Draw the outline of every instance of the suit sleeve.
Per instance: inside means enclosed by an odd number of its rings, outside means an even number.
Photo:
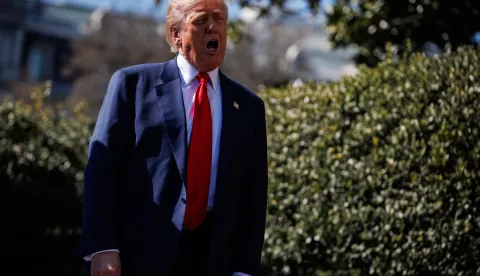
[[[267,202],[268,182],[267,148],[266,133],[265,108],[262,101],[259,117],[255,129],[253,144],[251,151],[247,173],[240,199],[240,206],[238,216],[237,238],[235,247],[234,264],[234,270],[255,276],[260,274],[261,255],[264,241]]]
[[[84,204],[83,227],[78,254],[83,257],[96,252],[113,249],[120,249],[119,240],[119,231],[120,227],[118,218],[121,212],[121,187],[122,180],[121,173],[124,166],[132,132],[131,110],[133,105],[129,103],[126,85],[126,74],[120,70],[113,74],[108,86],[90,143],[87,163],[84,173]]]

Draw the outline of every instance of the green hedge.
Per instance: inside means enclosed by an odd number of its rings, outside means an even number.
[[[49,90],[48,84],[33,93],[34,104],[4,99],[0,103],[0,182],[2,186],[2,208],[5,219],[3,224],[4,242],[2,242],[3,260],[15,270],[15,275],[34,275],[48,273],[48,275],[80,275],[81,260],[74,254],[78,243],[82,216],[83,169],[85,165],[87,150],[91,129],[87,119],[77,112],[78,116],[72,117],[43,105],[43,92]]]
[[[264,263],[266,275],[417,275],[435,272],[435,275],[480,275],[480,52],[470,48],[463,48],[456,53],[428,58],[418,54],[395,61],[392,57],[373,69],[361,68],[357,76],[318,86],[309,84],[299,88],[267,89],[261,94],[267,105],[270,190]]]
[[[463,48],[456,53],[427,58],[416,54],[404,60],[389,59],[374,69],[362,68],[357,76],[322,85],[308,84],[300,88],[268,89],[261,93],[267,106],[268,127],[270,190],[266,237],[263,260],[265,275],[415,275],[435,272],[442,275],[480,275],[480,180],[480,54],[475,49]],[[79,275],[81,260],[75,254],[81,224],[83,171],[92,127],[88,118],[77,110],[72,117],[42,105],[43,88],[33,94],[36,98],[34,105],[8,100],[0,101],[0,178],[7,233],[3,249],[7,253],[4,259],[11,267],[19,267],[25,275],[48,271],[52,275]]]

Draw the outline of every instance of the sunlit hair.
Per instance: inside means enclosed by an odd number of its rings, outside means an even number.
[[[171,25],[175,27],[180,28],[182,22],[187,16],[194,6],[202,1],[194,0],[170,0],[167,11],[166,24],[166,41],[170,46],[172,52],[177,53],[179,49],[172,39]],[[227,14],[228,19],[228,8],[224,0],[217,0],[225,6]]]

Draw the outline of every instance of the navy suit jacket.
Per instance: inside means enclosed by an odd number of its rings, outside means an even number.
[[[187,180],[187,131],[181,84],[177,63],[174,59],[164,63],[138,65],[118,70],[111,78],[90,144],[88,162],[85,170],[83,227],[78,254],[82,256],[108,249],[120,249],[122,275],[157,276],[169,275],[177,249],[185,212]],[[222,95],[222,128],[213,217],[213,229],[209,264],[211,276],[230,276],[235,270],[258,276],[264,238],[267,198],[267,161],[265,111],[263,100],[220,72]]]

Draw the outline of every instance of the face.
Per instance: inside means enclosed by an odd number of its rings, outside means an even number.
[[[185,19],[181,25],[176,28],[174,26],[172,32],[173,40],[178,47],[179,53],[183,55],[199,72],[209,72],[220,66],[225,56],[226,42],[227,37],[226,32],[227,11],[225,5],[220,0],[194,0],[195,3],[192,9],[187,14]]]

